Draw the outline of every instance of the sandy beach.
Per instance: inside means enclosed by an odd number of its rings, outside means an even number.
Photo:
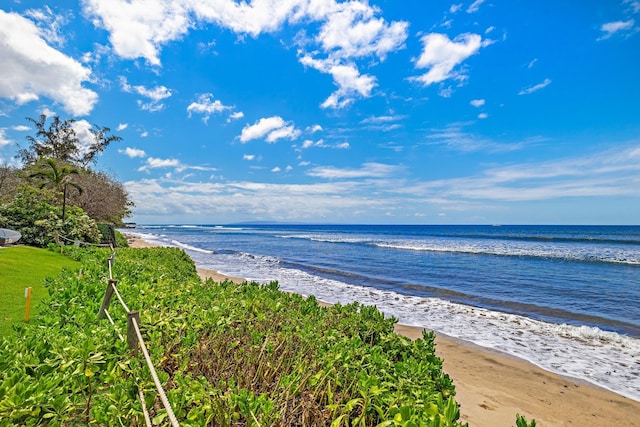
[[[470,426],[507,427],[514,426],[516,413],[526,416],[529,421],[535,417],[538,426],[640,426],[640,403],[584,382],[560,376],[541,369],[527,362],[502,353],[438,334],[436,342],[436,351],[438,356],[444,359],[444,369],[452,378],[456,387],[456,398],[461,406],[461,421],[468,422]],[[226,276],[214,270],[198,269],[199,276],[219,281],[227,279],[241,284],[244,279]],[[404,325],[396,325],[397,332],[413,339],[422,337],[422,329]],[[155,246],[127,234],[130,247],[150,247]]]

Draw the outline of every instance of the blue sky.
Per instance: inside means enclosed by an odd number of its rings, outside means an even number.
[[[111,145],[96,165],[122,181],[136,205],[133,221],[140,223],[226,223],[253,221],[340,223],[515,224],[638,224],[640,208],[640,0],[574,1],[423,1],[252,0],[248,2],[188,0],[96,0],[47,2],[0,0],[0,163],[16,164],[15,153],[33,131],[26,118],[45,114],[78,119],[76,131],[82,140],[91,124],[108,127],[124,140]]]

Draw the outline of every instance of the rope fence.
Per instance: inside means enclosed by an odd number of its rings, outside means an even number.
[[[119,331],[108,311],[114,293],[116,298],[127,314],[127,336],[126,341],[129,348],[136,355],[138,351],[138,343],[142,352],[161,400],[172,426],[179,427],[179,424],[177,420],[151,360],[140,330],[139,321],[139,313],[136,311],[130,311],[117,289],[117,280],[113,279],[112,269],[116,254],[112,247],[112,253],[107,261],[108,265],[109,277],[102,304],[98,314],[98,321],[106,317],[113,326],[117,333],[120,340],[124,342],[126,340]],[[150,416],[145,404],[144,396],[139,386],[138,393],[147,426],[152,426]]]

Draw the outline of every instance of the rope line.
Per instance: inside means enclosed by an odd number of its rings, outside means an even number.
[[[141,402],[142,407],[146,425],[148,427],[152,427],[152,424],[148,410],[145,403],[144,396],[144,395],[141,388],[139,386],[138,388],[138,396]]]
[[[139,326],[135,317],[131,317],[131,323],[135,332],[137,340],[140,346],[153,379],[160,398],[173,427],[180,427],[178,422],[158,377],[141,334]],[[124,301],[119,292],[115,283],[113,282],[112,267],[116,253],[112,246],[110,245],[112,252],[108,259],[109,279],[109,283],[118,300],[129,317],[131,312]],[[144,399],[144,395],[141,388],[138,386],[138,396],[140,400],[146,425],[148,427],[152,427],[152,422]],[[113,319],[105,307],[103,311],[111,324],[113,325],[120,340],[126,341],[119,331]]]
[[[59,233],[57,233],[59,238],[75,244],[80,244],[89,246],[102,247],[109,247],[112,245],[110,244],[96,244],[88,242],[81,241],[76,239],[71,239],[64,236]]]
[[[121,296],[117,288],[114,284],[111,284],[112,287],[117,298],[123,307],[125,311],[126,311],[128,315],[130,312],[129,308],[127,306]]]
[[[138,325],[137,321],[135,317],[131,319],[142,351],[148,366],[162,402],[167,412],[167,414],[173,427],[180,427],[164,391],[149,355]]]

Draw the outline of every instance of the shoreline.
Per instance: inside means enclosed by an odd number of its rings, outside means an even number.
[[[530,420],[535,419],[539,426],[640,426],[640,403],[582,380],[564,377],[538,367],[529,362],[495,350],[478,346],[472,343],[436,333],[436,355],[444,360],[443,370],[452,378],[456,389],[456,399],[460,406],[460,422],[468,422],[471,427],[509,427],[515,425],[516,412]],[[245,279],[223,275],[216,270],[197,268],[200,277],[219,281],[227,279],[241,284]],[[396,324],[396,332],[412,339],[422,338],[422,328]],[[125,232],[131,247],[153,247],[157,246]]]

